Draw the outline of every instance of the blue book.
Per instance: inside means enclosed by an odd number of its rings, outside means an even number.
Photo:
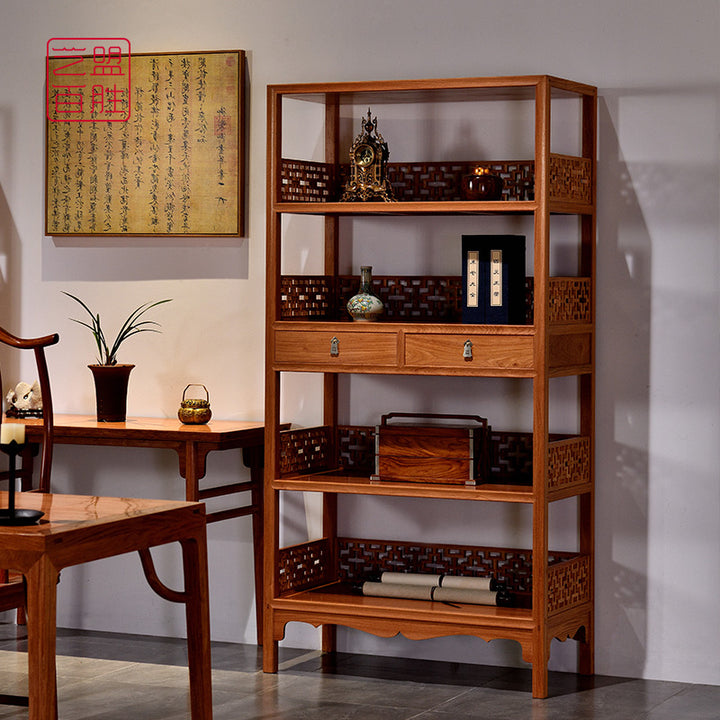
[[[525,304],[525,236],[515,235],[462,235],[462,322],[480,324],[525,324],[526,309]]]

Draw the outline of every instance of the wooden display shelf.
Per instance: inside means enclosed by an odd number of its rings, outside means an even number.
[[[443,603],[337,594],[330,585],[319,589],[303,591],[272,600],[273,632],[276,640],[282,639],[286,622],[294,621],[306,622],[317,627],[324,624],[340,625],[388,638],[401,634],[409,639],[418,640],[458,635],[474,636],[488,642],[497,639],[514,640],[520,644],[524,662],[535,663],[538,651],[533,633],[534,622],[532,609],[469,605],[450,606]],[[584,634],[592,612],[592,603],[586,603],[548,619],[548,630],[551,637],[562,640]]]
[[[281,158],[281,181],[273,204],[275,209],[292,213],[291,205],[321,204],[329,214],[391,213],[395,214],[473,212],[535,212],[541,205],[535,201],[535,160],[492,161],[488,160],[464,161],[417,161],[395,162],[387,164],[387,180],[393,190],[393,202],[344,202],[340,200],[349,170],[348,165]],[[592,212],[591,189],[592,162],[588,158],[550,153],[549,158],[549,212],[586,214]],[[480,166],[503,180],[502,197],[492,200],[468,201],[461,189],[466,176],[473,174]]]
[[[535,501],[531,478],[533,446],[531,433],[490,430],[488,468],[489,474],[484,482],[477,485],[452,485],[427,482],[371,481],[375,460],[376,426],[338,425],[337,430],[337,448],[333,451],[332,428],[325,426],[285,430],[280,435],[282,461],[279,475],[269,480],[274,490],[330,492],[337,494],[358,494],[382,496],[417,497],[527,503]],[[548,448],[546,491],[548,502],[586,494],[592,490],[590,459],[590,438],[576,435],[552,434]]]
[[[372,332],[391,323],[410,323],[413,329],[424,328],[437,332],[447,328],[449,332],[470,332],[491,335],[527,334],[534,332],[534,306],[535,286],[534,277],[526,277],[523,290],[525,311],[522,322],[510,325],[462,323],[463,288],[461,275],[432,276],[428,275],[379,275],[372,278],[372,291],[384,303],[383,315],[364,332]],[[357,291],[360,277],[352,275],[282,275],[280,279],[278,303],[280,312],[278,320],[298,322],[338,322],[358,328],[363,324],[353,323],[347,312],[346,303]],[[592,282],[588,277],[553,277],[548,280],[549,330],[555,334],[574,332],[587,332],[592,329],[592,317],[590,301],[592,294]],[[312,330],[312,326],[298,326],[299,330]]]
[[[305,492],[325,492],[339,494],[356,494],[395,497],[415,497],[495,502],[522,503],[532,504],[534,498],[533,487],[525,485],[482,483],[464,486],[435,483],[408,483],[385,481],[373,481],[369,477],[349,475],[341,471],[328,471],[324,473],[286,477],[273,480],[271,485],[274,490]],[[547,492],[548,502],[554,502],[572,497],[583,495],[592,491],[592,485],[589,481],[558,488],[552,488]]]
[[[400,633],[412,639],[425,639],[456,634],[481,636],[486,640],[508,637],[520,641],[516,633],[529,634],[533,627],[532,610],[523,608],[510,608],[464,604],[453,606],[444,603],[394,598],[370,597],[352,594],[340,594],[337,590],[343,583],[335,583],[322,587],[293,593],[273,600],[272,604],[274,611],[281,614],[281,623],[284,624],[283,611],[289,612],[293,620],[302,620],[315,624],[336,624],[366,631],[378,635],[390,637]]]
[[[532,615],[533,582],[533,553],[529,550],[489,547],[462,546],[421,542],[340,538],[322,538],[280,549],[278,554],[279,592],[272,601],[272,608],[325,614],[321,622],[358,627],[346,613],[348,609],[358,610],[362,617],[363,629],[380,635],[385,624],[395,625],[395,633],[404,631],[396,625],[401,621],[412,627],[416,621],[432,625],[425,637],[437,637],[449,634],[475,634],[468,627],[463,631],[447,629],[463,614],[468,616],[473,630],[478,627],[501,626],[503,621],[526,620]],[[366,597],[350,589],[369,578],[387,571],[457,575],[468,577],[494,577],[514,598],[516,606],[509,608],[456,603],[457,607],[438,602],[390,598]],[[550,552],[548,556],[548,615],[566,620],[592,601],[589,556],[571,552]],[[484,639],[503,636],[494,634]]]
[[[323,626],[322,649],[335,650],[335,626],[342,625],[389,638],[399,633],[416,639],[452,635],[514,639],[522,645],[523,658],[532,664],[532,696],[547,697],[551,639],[579,639],[579,672],[591,675],[594,669],[594,488],[595,218],[597,155],[597,90],[589,85],[546,75],[503,77],[269,85],[268,94],[266,391],[265,616],[263,670],[278,670],[277,644],[287,623],[298,621]],[[369,480],[375,464],[374,427],[341,425],[339,418],[354,412],[340,405],[338,377],[340,373],[528,379],[532,386],[532,432],[491,431],[488,472],[477,476],[494,482],[474,486]],[[354,216],[408,216],[413,226],[432,216],[472,215],[484,230],[484,216],[499,216],[502,227],[515,227],[514,218],[533,225],[526,282],[525,325],[468,325],[462,323],[462,280],[457,276],[434,276],[432,260],[420,276],[373,277],[373,290],[386,306],[383,321],[365,324],[344,321],[345,304],[358,288],[357,280],[341,274],[341,243],[354,238]],[[389,163],[386,170],[396,202],[338,203],[346,169],[346,137],[351,116],[370,107],[390,123],[400,113],[390,105],[416,103],[402,118],[444,117],[435,104],[463,102],[462,122],[475,123],[477,102],[503,100],[494,109],[499,125],[518,120],[534,130],[534,150],[529,153],[526,138],[507,146],[508,155],[527,159],[436,160]],[[339,538],[339,498],[352,495],[505,502],[531,506],[532,549],[526,550]],[[336,582],[354,582],[381,568],[412,572],[439,572],[496,578],[529,601],[529,608],[451,607],[429,602],[365,597],[339,592]],[[322,426],[280,432],[282,375],[287,372],[322,374]],[[284,492],[316,491],[323,495],[323,538],[289,548],[280,547],[280,498]],[[323,243],[322,275],[284,274],[283,245],[295,238],[283,221],[284,214],[317,215],[325,219],[313,239]],[[577,377],[577,435],[556,435],[550,423],[550,378]],[[576,553],[553,552],[549,549],[551,501],[577,496]],[[557,252],[550,215],[577,216],[576,269],[560,279],[549,274]],[[300,129],[296,103],[319,103],[325,114],[315,113],[324,147],[313,161],[287,157],[300,146],[288,140]],[[503,178],[503,200],[474,202],[462,199],[463,177],[473,171],[481,165]],[[578,130],[560,138],[551,129],[568,109]],[[412,239],[402,239],[397,254],[411,250]]]
[[[279,84],[273,86],[279,94],[289,98],[326,104],[329,95],[340,104],[374,104],[469,102],[479,102],[503,100],[529,101],[535,98],[536,88],[546,82],[550,85],[551,98],[574,97],[580,94],[595,94],[595,88],[589,85],[559,77],[544,75],[520,75],[516,76],[446,78],[371,81],[355,81],[327,83]]]
[[[277,202],[272,206],[275,211],[289,214],[352,215],[381,214],[390,215],[437,214],[443,215],[463,213],[470,214],[479,214],[486,213],[531,214],[536,210],[536,203],[532,201],[452,201],[450,208],[448,201],[376,202],[297,202]]]
[[[532,215],[537,209],[537,203],[533,201],[459,201],[367,202],[275,202],[272,207],[275,212],[287,214],[334,215],[456,215],[509,214]],[[549,202],[549,213],[559,215],[583,215],[592,213],[592,205],[558,200]]]
[[[373,481],[368,477],[348,474],[342,470],[280,478],[272,481],[272,486],[275,490],[322,492],[402,497],[414,497],[522,503],[533,503],[533,487],[518,485],[483,483],[476,485],[454,485],[435,483],[400,482],[386,481]]]

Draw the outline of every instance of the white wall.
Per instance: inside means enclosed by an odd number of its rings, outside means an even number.
[[[720,5],[714,0],[665,3],[654,0],[512,0],[384,1],[308,0],[227,0],[138,2],[1,0],[0,15],[0,324],[25,335],[59,331],[63,340],[49,355],[58,410],[92,413],[91,341],[68,317],[75,312],[61,290],[79,294],[111,320],[146,300],[172,296],[175,302],[158,310],[164,334],[132,340],[121,359],[135,363],[129,400],[130,413],[173,417],[186,382],[203,381],[209,388],[215,417],[250,419],[262,417],[265,163],[265,88],[267,83],[548,73],[598,85],[600,93],[598,260],[597,505],[597,671],[603,673],[719,684],[720,538],[720,406],[718,101],[720,96]],[[137,52],[244,48],[248,53],[250,81],[248,231],[242,240],[51,239],[43,236],[44,54],[47,39],[59,36],[124,36]],[[60,625],[170,635],[183,631],[179,611],[148,595],[134,557],[126,557],[64,572],[60,592]],[[174,456],[159,451],[59,448],[56,455],[55,487],[65,492],[180,497]],[[254,637],[250,522],[240,520],[210,527],[213,637],[250,642]],[[515,649],[464,637],[412,643],[342,632],[343,649],[508,664],[519,659]],[[210,457],[209,475],[229,479],[245,472],[232,452]],[[572,668],[572,643],[553,647],[553,667]],[[315,644],[316,632],[291,625],[288,642]],[[474,520],[464,509],[438,503],[469,529]],[[172,552],[164,552],[159,563],[168,578],[178,575]],[[299,414],[306,400],[300,393],[285,406],[289,417]],[[452,382],[438,381],[438,395],[461,394]],[[16,368],[5,372],[5,384],[29,378]],[[416,508],[409,500],[389,504],[399,515]],[[288,507],[302,527],[302,503]],[[512,513],[497,510],[512,524],[522,520]]]

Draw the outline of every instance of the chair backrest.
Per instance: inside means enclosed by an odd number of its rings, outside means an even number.
[[[14,348],[24,350],[33,350],[37,366],[38,378],[42,395],[43,441],[39,481],[39,490],[43,492],[50,492],[50,478],[53,450],[53,407],[49,376],[44,349],[49,346],[56,344],[59,340],[59,336],[55,334],[37,338],[25,339],[14,336],[0,327],[0,342]],[[0,392],[3,388],[1,372],[0,374]],[[0,410],[0,425],[3,413]]]

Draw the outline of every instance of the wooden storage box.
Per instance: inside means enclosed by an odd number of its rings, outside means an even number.
[[[486,419],[476,416],[398,413],[391,413],[382,417],[381,424],[376,427],[375,446],[375,472],[370,479],[374,481],[395,481],[473,485],[485,480],[487,476],[488,458],[489,428]],[[390,424],[389,420],[398,418],[443,420],[443,423],[421,424],[417,422]]]

